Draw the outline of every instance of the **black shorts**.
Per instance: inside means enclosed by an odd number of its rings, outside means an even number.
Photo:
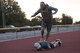
[[[50,32],[52,27],[52,21],[50,21],[42,20],[42,27],[47,29],[47,32]]]

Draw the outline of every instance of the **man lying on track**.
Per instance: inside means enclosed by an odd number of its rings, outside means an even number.
[[[61,46],[62,44],[61,40],[60,39],[56,39],[56,40],[52,42],[44,41],[40,41],[35,43],[34,46],[37,50],[37,51],[41,51],[43,49],[49,49],[54,48],[58,46]]]

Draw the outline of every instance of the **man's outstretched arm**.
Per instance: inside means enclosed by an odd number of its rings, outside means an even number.
[[[37,15],[39,12],[40,14],[40,8],[38,11],[34,13],[31,17],[33,17]]]

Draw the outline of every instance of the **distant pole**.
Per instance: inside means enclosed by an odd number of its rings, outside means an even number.
[[[1,0],[1,7],[2,13],[2,17],[3,29],[5,26],[5,21],[4,10],[3,4],[3,0]]]

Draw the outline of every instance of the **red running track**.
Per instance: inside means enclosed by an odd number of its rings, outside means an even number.
[[[61,33],[55,34],[52,36],[50,36],[49,41],[53,41],[58,38],[62,40],[63,44],[61,47],[58,47],[50,50],[36,51],[33,46],[33,44],[39,40],[39,37],[29,38],[17,40],[4,42],[0,42],[0,53],[80,53],[80,31],[75,31],[73,32]]]

